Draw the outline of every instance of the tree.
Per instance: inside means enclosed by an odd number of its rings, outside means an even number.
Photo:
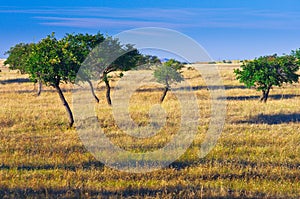
[[[102,34],[98,33],[96,35],[82,34],[76,34],[78,35],[71,34],[67,34],[63,39],[64,42],[67,43],[68,50],[72,53],[72,55],[76,57],[77,63],[77,67],[78,69],[85,60],[91,51],[102,42],[103,42],[105,38]],[[92,83],[90,80],[91,76],[91,73],[87,70],[82,70],[79,77],[77,78],[81,78],[82,81],[87,81],[91,89],[92,94],[97,103],[99,103],[99,100],[95,93]]]
[[[267,102],[270,90],[274,86],[280,86],[284,83],[290,83],[297,82],[299,77],[296,73],[299,69],[299,65],[297,63],[295,56],[291,55],[278,56],[276,54],[269,56],[263,56],[256,59],[252,61],[244,62],[240,69],[235,69],[234,72],[237,78],[240,82],[245,84],[247,88],[255,87],[258,91],[262,91],[262,95],[259,101]]]
[[[68,34],[60,40],[56,39],[54,32],[52,34],[43,39],[33,47],[31,53],[30,53],[26,62],[26,70],[29,74],[31,79],[37,79],[46,85],[51,86],[56,89],[57,92],[67,112],[69,120],[69,126],[72,127],[74,122],[73,114],[68,103],[65,98],[60,86],[61,83],[75,83],[76,75],[83,61],[92,49],[94,47],[102,41],[103,41],[103,36],[99,33],[93,36],[88,34],[84,35],[80,34],[76,35]]]
[[[32,48],[34,45],[33,43],[27,44],[23,43],[19,43],[12,47],[6,53],[5,51],[5,55],[9,55],[7,59],[4,61],[4,65],[9,65],[9,69],[14,70],[19,70],[21,74],[25,74],[26,72],[26,67],[25,63],[27,58],[30,53]]]
[[[143,55],[141,54],[138,58],[138,64],[137,62],[138,68],[139,70],[146,69],[151,69],[151,67],[155,67],[156,66],[161,65],[161,63],[160,59],[156,56],[148,55]]]
[[[67,49],[67,44],[61,40],[56,40],[54,33],[46,38],[41,40],[37,45],[35,45],[30,54],[27,61],[27,70],[29,74],[31,79],[37,79],[46,85],[51,86],[55,88],[67,112],[69,120],[69,125],[71,128],[74,122],[73,115],[68,103],[65,98],[63,93],[60,87],[60,82],[72,82],[76,75],[77,67],[77,61],[75,57]]]
[[[297,50],[293,50],[291,54],[292,54],[292,57],[293,55],[296,59],[299,66],[300,64],[300,49],[295,49]]]
[[[7,59],[5,60],[4,65],[9,65],[9,69],[14,70],[19,70],[21,74],[23,74],[27,73],[26,70],[26,61],[33,48],[35,44],[33,43],[25,44],[27,43],[19,43],[12,47],[4,54],[9,55]],[[42,83],[36,79],[33,80],[34,83],[38,83],[37,96],[39,96],[41,92],[42,88]]]
[[[179,72],[178,71],[184,67],[184,65],[177,61],[173,59],[171,59],[169,60],[158,67],[156,69],[154,72],[154,76],[158,82],[164,84],[165,86],[163,94],[161,97],[160,102],[162,103],[164,100],[168,91],[170,90],[170,84],[176,82],[181,82],[183,79],[183,77],[181,73]]]
[[[106,98],[108,105],[112,105],[111,97],[110,96],[111,90],[110,81],[111,77],[109,74],[113,72],[119,72],[119,77],[123,77],[123,72],[130,70],[136,67],[139,62],[141,53],[130,44],[121,44],[117,38],[107,37],[104,42],[103,42],[93,50],[87,58],[84,63],[85,66],[88,66],[86,71],[88,71],[87,73],[92,74],[89,76],[100,76],[101,81],[105,82],[106,90]]]

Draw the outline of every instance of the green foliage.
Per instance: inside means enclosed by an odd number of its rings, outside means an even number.
[[[32,47],[31,52],[28,56],[25,63],[26,67],[26,71],[29,75],[32,80],[37,80],[42,83],[46,85],[54,87],[57,91],[63,104],[65,107],[68,114],[69,120],[69,125],[71,128],[74,122],[72,112],[66,100],[60,87],[60,83],[74,83],[78,72],[80,68],[82,63],[88,55],[93,48],[100,43],[104,39],[102,35],[98,33],[97,35],[87,35],[79,34],[75,35],[71,34],[68,34],[63,38],[59,40],[56,38],[54,32],[52,34],[43,39],[38,43]],[[85,73],[83,78],[87,78],[90,74]]]
[[[67,83],[69,82],[74,83],[77,73],[82,63],[85,59],[91,50],[104,39],[102,35],[98,33],[97,35],[89,35],[77,34],[79,35],[68,34],[61,40],[56,39],[54,34],[47,36],[47,38],[43,39],[37,44],[32,48],[32,51],[29,56],[26,63],[27,67],[26,70],[29,74],[31,79],[38,79],[45,84],[51,86],[58,85],[62,82]]]
[[[131,69],[136,67],[138,60],[140,56],[139,52],[135,49],[133,45],[129,44],[124,45],[119,42],[119,40],[111,37],[109,37],[102,43],[100,48],[97,48],[97,52],[101,57],[100,66],[101,71],[102,71],[107,74],[114,71],[127,71]]]
[[[154,67],[161,64],[161,63],[160,59],[156,56],[148,55],[140,55],[138,58],[138,62],[137,64],[139,69],[151,69],[151,67]]]
[[[241,66],[242,71],[239,69],[235,69],[234,72],[236,74],[236,78],[246,85],[249,89],[250,87],[255,86],[259,90],[263,90],[270,86],[280,86],[284,83],[290,83],[297,82],[299,76],[294,72],[297,72],[300,66],[296,64],[294,56],[284,56],[278,57],[276,54],[271,56],[265,56],[246,63]]]
[[[174,59],[172,59],[168,60],[169,61],[163,63],[163,65],[165,65],[174,69],[178,71],[179,70],[181,70],[184,66],[182,63]]]
[[[86,58],[91,51],[105,39],[103,35],[99,33],[95,34],[97,35],[82,34],[78,34],[76,35],[72,34],[68,34],[62,39],[66,44],[67,45],[66,47],[69,51],[73,52],[72,53],[80,63],[83,63]]]
[[[19,43],[12,47],[4,54],[9,55],[7,59],[5,60],[4,65],[9,65],[9,69],[14,70],[19,70],[21,73],[22,74],[26,73],[26,61],[31,51],[35,44],[32,43],[28,44],[23,43]]]
[[[293,50],[291,54],[292,54],[292,57],[293,55],[296,59],[299,66],[300,64],[300,49],[295,49],[297,50]]]
[[[163,102],[166,96],[168,91],[170,88],[170,84],[176,82],[180,82],[184,79],[183,78],[182,74],[178,71],[184,67],[184,65],[177,61],[173,59],[171,59],[169,60],[158,67],[156,69],[154,72],[154,77],[156,78],[157,82],[161,83],[165,85],[165,88],[160,100],[161,104]]]
[[[127,71],[133,68],[137,65],[140,55],[138,51],[132,46],[134,45],[128,44],[124,45],[119,42],[119,40],[111,37],[107,37],[102,43],[93,49],[87,58],[84,62],[85,68],[91,72],[93,72],[96,77],[102,74],[107,74],[114,71]]]
[[[209,64],[216,64],[216,62],[214,61],[210,62],[207,63]]]
[[[68,82],[73,82],[75,78],[76,72],[77,72],[79,63],[76,58],[71,52],[67,50],[67,43],[62,40],[57,40],[53,34],[48,36],[44,39],[43,39],[37,44],[33,48],[30,54],[26,63],[27,67],[26,70],[29,74],[31,79],[36,79],[40,80],[43,84],[52,86],[59,85],[62,81],[67,83]]]
[[[181,82],[183,79],[183,77],[181,73],[177,71],[183,68],[183,65],[179,62],[173,59],[171,59],[169,60],[158,67],[157,68],[154,72],[154,77],[156,78],[157,82],[164,84],[165,84],[168,88],[170,84],[176,82]]]
[[[119,40],[108,36],[105,40],[92,51],[84,62],[84,67],[83,72],[85,73],[89,73],[91,78],[98,79],[100,75],[101,80],[105,82],[106,86],[107,94],[106,92],[107,103],[111,106],[110,91],[110,86],[109,82],[111,77],[109,73],[117,71],[120,72],[119,78],[123,76],[123,71],[127,71],[132,69],[136,67],[139,62],[141,58],[141,54],[135,49],[133,45],[129,44],[121,44]],[[84,72],[85,70],[88,72]]]
[[[222,62],[226,64],[227,62],[227,64],[231,64],[233,62],[230,60],[226,61],[228,60],[223,60]]]
[[[65,49],[69,51],[71,55],[72,56],[76,57],[77,62],[76,63],[76,73],[77,73],[82,64],[86,59],[92,50],[97,47],[100,43],[104,41],[104,39],[105,39],[103,35],[99,33],[95,34],[97,35],[81,34],[73,35],[75,34],[67,34],[62,40],[65,44]],[[80,76],[81,80],[85,80],[90,78],[92,74],[89,70],[85,70],[81,71]]]
[[[266,102],[269,90],[273,86],[280,86],[284,83],[290,83],[297,82],[299,77],[296,73],[299,69],[299,64],[297,64],[295,56],[291,55],[277,56],[275,53],[275,55],[259,57],[259,58],[252,61],[245,62],[241,67],[241,69],[235,69],[234,72],[237,78],[240,82],[245,84],[248,88],[255,87],[258,91],[262,91],[264,96],[263,97]]]

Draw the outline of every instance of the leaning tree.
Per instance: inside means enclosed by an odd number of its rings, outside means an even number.
[[[66,44],[67,49],[69,50],[74,57],[76,57],[77,62],[75,63],[80,64],[76,66],[78,69],[81,65],[86,59],[93,49],[97,47],[100,43],[104,41],[105,39],[103,35],[99,33],[98,33],[94,35],[84,34],[75,34],[77,35],[72,34],[68,34],[62,39]],[[97,103],[99,103],[99,100],[95,93],[93,85],[90,79],[92,74],[89,70],[81,70],[80,75],[77,75],[77,80],[86,81],[89,85],[91,89],[92,94]]]
[[[247,88],[255,87],[258,91],[262,91],[262,95],[259,101],[267,102],[270,90],[274,86],[282,86],[283,83],[291,83],[298,82],[299,75],[295,73],[299,70],[299,65],[295,56],[291,55],[278,56],[276,54],[269,56],[263,56],[256,59],[252,61],[246,62],[241,66],[241,69],[235,69],[234,72],[238,81],[245,84]]]
[[[40,42],[33,46],[31,53],[30,53],[26,62],[26,70],[29,74],[31,79],[36,79],[40,81],[47,86],[51,86],[55,88],[67,112],[69,120],[69,126],[72,127],[74,122],[73,114],[67,101],[65,98],[61,88],[61,83],[75,83],[76,75],[81,65],[81,64],[92,49],[94,47],[102,41],[103,41],[103,36],[99,33],[96,35],[88,35],[78,34],[76,35],[68,34],[63,38],[59,40],[55,37],[54,32],[52,34],[41,40]]]
[[[86,69],[82,72],[89,74],[89,77],[95,78],[100,76],[100,81],[104,81],[106,88],[106,100],[108,105],[112,105],[111,96],[111,90],[110,81],[112,77],[111,73],[116,72],[120,78],[123,76],[123,72],[130,70],[134,68],[139,64],[141,64],[141,55],[138,51],[133,45],[129,44],[122,44],[117,38],[107,37],[104,42],[97,46],[89,55],[83,64]]]
[[[178,71],[184,67],[184,65],[180,63],[180,62],[173,59],[171,59],[156,68],[154,72],[154,77],[156,78],[157,82],[164,84],[165,86],[163,94],[161,97],[160,102],[162,103],[164,100],[167,94],[167,93],[170,89],[170,84],[176,82],[180,82],[184,79],[183,78],[182,74]]]

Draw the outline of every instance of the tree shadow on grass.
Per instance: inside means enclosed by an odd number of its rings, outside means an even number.
[[[0,93],[7,93],[5,94],[9,93],[22,94],[31,93],[35,95],[37,92],[37,90],[31,89],[29,90],[11,90],[1,91],[0,89]],[[57,91],[53,89],[49,88],[45,88],[47,89],[42,89],[41,94],[42,96],[43,94],[44,93],[57,93]],[[81,89],[79,89],[65,88],[61,88],[62,92],[72,92],[76,91]]]
[[[291,114],[282,114],[270,115],[260,114],[254,117],[250,118],[250,120],[244,121],[240,121],[237,123],[241,123],[258,124],[267,124],[271,125],[287,123],[291,123],[300,122],[300,114],[298,113],[293,113]]]
[[[222,86],[218,85],[203,85],[199,86],[185,87],[177,88],[181,90],[191,89],[195,91],[200,90],[218,90],[223,89],[227,90],[234,89],[246,89],[246,87],[245,86],[233,85],[226,85]]]
[[[12,79],[2,80],[1,79],[0,84],[4,84],[19,83],[25,83],[32,82],[30,79],[26,78],[15,78],[17,79]]]
[[[237,101],[254,100],[259,100],[261,96],[255,95],[257,96],[228,96],[224,98],[220,98],[218,99],[223,99],[231,101]],[[270,94],[269,99],[277,100],[284,99],[291,99],[296,97],[300,97],[300,95],[289,94],[285,95],[281,95],[277,94],[278,95],[271,95]]]
[[[208,90],[208,89],[213,90],[226,89],[224,90],[237,89],[246,89],[246,87],[244,86],[235,86],[231,85],[219,86],[215,85],[209,86],[203,85],[199,86],[184,87],[176,88],[171,88],[171,90],[190,90],[194,91],[203,90]],[[149,92],[162,91],[165,89],[162,87],[155,87],[151,88],[140,88],[135,91],[137,92]]]
[[[98,161],[91,161],[87,162],[83,162],[82,164],[74,165],[70,164],[56,165],[49,164],[41,165],[26,165],[14,166],[6,165],[4,164],[0,165],[0,170],[8,170],[10,169],[25,170],[29,171],[34,170],[47,170],[62,169],[66,170],[75,171],[78,169],[85,169],[87,170],[93,168],[103,169],[104,168],[104,164],[102,162]]]

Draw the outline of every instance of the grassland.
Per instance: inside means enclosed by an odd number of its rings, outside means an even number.
[[[33,84],[27,81],[27,76],[1,67],[0,76],[0,198],[159,198],[300,198],[300,84],[285,85],[281,88],[274,88],[267,104],[258,103],[259,93],[254,90],[245,88],[235,80],[232,71],[235,65],[219,65],[220,72],[225,86],[228,98],[226,123],[220,139],[215,147],[205,158],[199,159],[197,154],[210,120],[210,105],[209,94],[199,74],[192,70],[185,70],[184,75],[194,86],[201,112],[201,126],[195,140],[187,152],[179,159],[167,168],[152,172],[138,174],[122,172],[107,167],[95,159],[83,145],[75,129],[68,129],[66,114],[64,109],[55,90],[49,87],[45,87],[40,97],[35,96]],[[166,144],[178,128],[178,111],[174,110],[178,105],[174,96],[170,92],[162,106],[166,108],[168,116],[167,126],[155,137],[144,140],[134,139],[121,132],[114,134],[110,133],[117,127],[114,123],[110,107],[106,105],[102,83],[96,91],[101,100],[97,107],[99,120],[106,133],[114,143],[128,150],[136,151],[157,149]],[[146,88],[132,96],[130,109],[132,118],[141,125],[148,124],[148,108],[159,101],[160,89],[154,89],[149,93]],[[63,85],[68,102],[72,100],[71,85]]]

